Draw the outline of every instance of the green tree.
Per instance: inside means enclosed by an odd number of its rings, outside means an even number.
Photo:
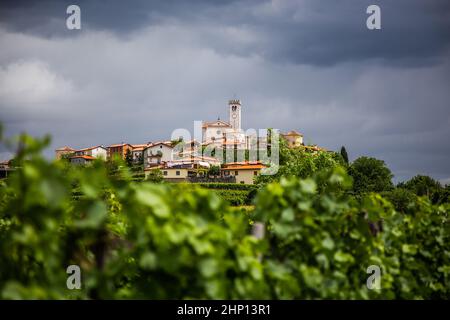
[[[220,174],[220,166],[210,166],[208,170],[208,175],[213,176],[219,176]]]
[[[163,182],[164,178],[162,171],[158,168],[152,170],[151,171],[150,169],[145,180],[151,182],[155,183],[159,183]]]
[[[357,193],[378,192],[388,191],[393,189],[393,185],[392,180],[393,176],[389,168],[386,166],[384,161],[375,158],[362,156],[355,160],[349,167],[349,173],[353,180],[353,191]]]
[[[396,188],[390,191],[386,191],[381,193],[383,196],[391,202],[396,210],[403,213],[407,213],[411,209],[411,205],[417,201],[417,196],[412,192],[406,189],[400,188]]]
[[[349,164],[349,160],[347,152],[345,146],[342,146],[340,151],[340,155],[341,155],[345,163],[346,164],[348,165]]]
[[[128,149],[125,156],[125,161],[126,165],[130,168],[133,166],[133,155],[130,149]]]
[[[430,198],[434,202],[432,203],[437,203],[439,199],[439,195],[443,188],[439,182],[428,176],[422,175],[417,175],[407,181],[399,184],[398,183],[398,187],[406,189],[414,193],[419,196],[426,196]]]
[[[279,145],[279,165],[278,172],[274,175],[260,175],[255,179],[255,183],[263,185],[275,181],[280,181],[281,177],[293,177],[304,178],[312,176],[316,172],[326,169],[331,169],[336,167],[340,164],[339,157],[333,152],[320,151],[310,152],[306,151],[301,148],[288,148],[287,143],[284,138],[280,138]]]

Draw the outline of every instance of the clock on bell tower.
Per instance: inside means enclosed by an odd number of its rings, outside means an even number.
[[[233,100],[229,100],[229,121],[233,129],[238,130],[242,129],[241,128],[241,104],[240,100],[234,99]]]

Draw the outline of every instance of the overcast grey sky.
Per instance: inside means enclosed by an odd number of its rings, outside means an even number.
[[[426,174],[450,183],[450,0],[323,1],[314,0],[238,1],[15,1],[1,1],[0,10],[0,119],[8,136],[24,131],[40,136],[49,132],[54,139],[46,155],[52,156],[54,147],[66,145],[77,147],[125,142],[140,143],[169,138],[174,128],[193,129],[193,120],[212,120],[227,117],[227,100],[236,96],[243,101],[243,128],[278,128],[284,131],[295,129],[303,133],[306,141],[337,151],[344,144],[353,160],[362,154],[384,159],[395,175],[396,182],[418,174]],[[366,7],[377,3],[382,9],[382,30],[371,31],[366,28]],[[69,4],[78,4],[81,8],[82,30],[66,30],[66,9]],[[8,158],[3,148],[0,158]]]

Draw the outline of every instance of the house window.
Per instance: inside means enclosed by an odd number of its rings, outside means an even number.
[[[238,174],[238,171],[235,171],[235,176],[239,175]]]
[[[258,174],[258,172],[256,171],[254,171],[254,176],[257,176]]]
[[[160,149],[164,148],[162,147],[164,146],[160,145]]]
[[[176,171],[176,175],[179,176],[180,175],[180,171]]]
[[[166,176],[167,176],[167,171],[163,171],[163,175]]]
[[[245,182],[244,181],[240,181],[240,184],[244,184]]]

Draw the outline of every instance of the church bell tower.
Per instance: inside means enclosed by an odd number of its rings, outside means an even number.
[[[233,100],[229,100],[229,122],[234,130],[241,130],[241,101],[236,99],[231,99]]]

